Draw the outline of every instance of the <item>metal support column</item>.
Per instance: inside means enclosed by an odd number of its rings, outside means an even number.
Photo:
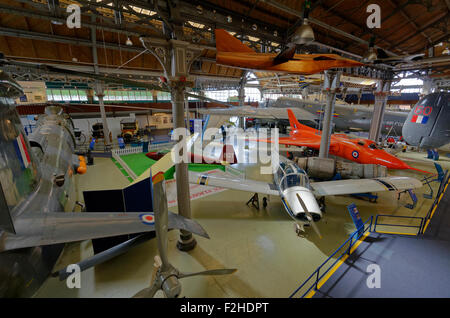
[[[104,99],[104,89],[103,84],[99,83],[96,83],[95,88],[94,90],[96,95],[98,98],[101,115],[103,127],[104,140],[105,146],[105,151],[110,151],[111,149],[111,145],[112,141],[110,139],[110,131],[107,122],[106,114],[103,97]]]
[[[388,96],[390,89],[391,81],[384,80],[380,80],[377,89],[375,93],[374,92],[375,98],[374,109],[373,116],[369,132],[369,139],[378,142],[380,137],[385,110]]]
[[[177,198],[178,210],[179,214],[187,218],[191,218],[190,195],[189,187],[188,164],[185,162],[181,162],[175,165],[176,175]],[[184,93],[185,91],[185,82],[177,82],[171,81],[171,96],[172,102],[173,124],[173,128],[187,128],[185,122],[185,107],[184,109],[185,101]],[[182,230],[180,230],[180,239],[177,243],[177,249],[184,251],[188,251],[192,249],[196,246],[196,241],[190,232]],[[180,153],[181,158],[184,153]]]
[[[110,151],[111,147],[112,140],[110,138],[110,131],[107,123],[106,114],[103,98],[104,96],[104,85],[97,81],[94,90],[99,100],[99,104],[101,115],[102,120],[104,137],[105,149],[106,151]],[[97,53],[96,38],[96,29],[93,25],[91,28],[91,35],[92,49],[94,72],[95,74],[99,74],[98,59]],[[96,19],[93,15],[91,20],[95,25]]]
[[[424,96],[429,94],[432,92],[432,88],[433,80],[431,78],[427,78],[423,80],[423,84],[422,93],[420,93]]]
[[[187,42],[174,39],[167,40],[155,40],[150,38],[142,37],[140,39],[146,49],[150,51],[163,67],[165,76],[163,82],[166,87],[170,88],[172,103],[173,129],[182,128],[186,129],[185,115],[186,111],[185,106],[185,95],[186,87],[192,87],[194,83],[193,79],[188,76],[190,67],[193,61],[202,54],[202,49]],[[187,218],[191,218],[190,197],[188,175],[188,164],[185,162],[181,162],[175,165],[176,174],[177,194],[178,213]],[[184,251],[188,251],[192,249],[196,246],[196,241],[190,232],[180,230],[180,238],[176,245],[178,249]],[[189,118],[187,118],[187,125],[189,125]]]
[[[238,94],[239,106],[243,106],[245,102],[245,85],[247,81],[247,76],[248,72],[244,70],[239,83]]]
[[[332,122],[334,111],[336,93],[339,88],[340,74],[342,73],[337,71],[329,70],[325,71],[323,92],[327,97],[327,101],[326,106],[324,112],[324,116],[322,128],[322,135],[320,147],[319,152],[319,158],[327,158],[329,153],[330,140],[330,136],[332,131]]]

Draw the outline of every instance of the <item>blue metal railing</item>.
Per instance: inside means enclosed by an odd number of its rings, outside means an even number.
[[[319,282],[341,258],[345,255],[350,255],[351,249],[356,241],[363,236],[365,232],[370,231],[372,226],[373,216],[371,216],[362,226],[352,233],[346,241],[332,254],[296,289],[289,297],[290,299],[294,296],[309,282],[315,277],[315,280],[305,293],[300,297],[302,298],[310,292],[314,286],[314,290],[318,290],[317,286]],[[344,252],[320,275],[320,270],[343,248],[347,244],[349,245]],[[366,227],[367,223],[369,225]]]
[[[384,232],[377,232],[376,229],[377,225],[384,226],[401,227],[414,228],[418,228],[418,230],[416,234],[415,235],[417,236],[422,233],[422,229],[425,224],[425,218],[421,217],[405,216],[387,215],[377,214],[375,220],[373,232],[380,233],[386,233]],[[378,218],[381,217],[401,218],[406,219],[419,219],[421,224],[417,225],[410,225],[392,224],[378,223]],[[395,233],[393,234],[413,235],[415,234],[412,233]]]
[[[440,185],[438,189],[438,192],[433,203],[424,219],[424,225],[421,230],[421,234],[423,234],[426,228],[426,223],[431,219],[431,215],[436,206],[439,202],[440,197],[443,193],[447,184],[449,184],[450,180],[450,175],[447,170],[446,170],[442,177]]]
[[[450,175],[447,170],[442,177],[440,186],[436,197],[428,213],[425,217],[402,216],[388,215],[381,215],[383,214],[376,215],[375,223],[373,223],[373,216],[370,217],[361,227],[351,234],[347,240],[338,248],[295,290],[289,297],[290,298],[294,297],[299,291],[309,283],[313,284],[302,294],[301,298],[305,297],[312,289],[317,290],[319,282],[344,255],[350,255],[351,249],[356,241],[364,235],[367,231],[372,232],[372,225],[373,227],[373,232],[380,233],[383,232],[376,232],[376,226],[392,226],[403,227],[418,228],[417,235],[423,234],[427,221],[430,219],[432,211],[439,201],[439,197],[444,191],[446,185],[450,183]],[[378,217],[406,218],[415,219],[419,219],[421,220],[419,225],[381,224],[383,223],[378,223]],[[347,243],[349,245],[344,252],[321,274],[320,271]],[[316,279],[312,282],[310,281],[314,278]],[[365,226],[369,223],[369,226]]]

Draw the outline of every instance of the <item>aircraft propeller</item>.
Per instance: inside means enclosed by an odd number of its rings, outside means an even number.
[[[311,214],[308,210],[305,203],[303,201],[300,197],[298,193],[296,193],[296,195],[307,217],[313,229],[319,237],[320,238],[322,238],[322,236],[316,224],[315,223],[313,218]]]
[[[162,172],[159,176],[161,180],[153,186],[154,195],[153,196],[155,211],[154,210],[155,230],[158,243],[159,256],[154,257],[158,268],[158,275],[153,275],[157,279],[153,279],[156,290],[153,294],[159,289],[163,290],[167,297],[175,297],[180,294],[175,292],[178,288],[181,292],[181,286],[176,279],[199,275],[221,275],[230,274],[236,271],[236,269],[225,269],[209,270],[196,273],[181,273],[169,263],[167,256],[167,233],[169,228],[173,228],[182,229],[209,239],[209,237],[205,230],[197,223],[180,215],[169,212],[167,206],[167,200]],[[128,251],[132,248],[149,240],[154,238],[154,232],[148,232],[137,236],[106,250],[92,256],[77,263],[81,271],[88,269],[105,262]],[[66,266],[60,270],[52,273],[52,277],[58,277],[61,281],[67,279],[72,273]],[[149,293],[144,290],[137,294],[145,295],[135,297],[148,297]]]
[[[154,204],[155,227],[159,256],[155,256],[155,264],[156,274],[150,287],[141,290],[132,297],[137,298],[150,298],[154,296],[158,290],[162,290],[167,298],[177,298],[181,293],[181,284],[178,280],[182,278],[203,275],[225,275],[234,273],[237,269],[219,269],[209,270],[193,273],[183,273],[170,264],[167,251],[168,245],[168,240],[167,235],[168,231],[168,211],[166,194],[165,189],[164,176],[161,172],[153,177],[153,191],[160,194],[153,196]]]

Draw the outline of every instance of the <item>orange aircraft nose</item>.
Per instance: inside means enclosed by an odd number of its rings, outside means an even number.
[[[386,166],[389,169],[408,169],[415,170],[421,172],[430,174],[430,172],[411,167],[407,164],[398,158],[390,154],[383,150],[379,150],[381,151],[375,156],[373,158],[376,162],[378,164]]]

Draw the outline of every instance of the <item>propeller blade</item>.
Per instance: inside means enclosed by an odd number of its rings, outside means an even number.
[[[80,268],[80,272],[90,268],[105,262],[128,251],[135,246],[147,241],[153,238],[154,236],[152,232],[146,233],[133,238],[115,246],[92,256],[88,258],[83,260],[77,264]],[[73,273],[71,271],[67,271],[67,267],[53,273],[52,276],[55,277],[59,276],[60,281],[64,280]]]
[[[310,223],[313,229],[316,233],[321,240],[322,238],[322,236],[317,226],[314,221],[312,216],[309,211],[305,211],[305,212],[307,216],[310,221]]]
[[[168,210],[166,193],[165,189],[164,174],[161,172],[152,177],[153,187],[153,191],[152,196],[154,213],[155,217],[155,228],[157,240],[159,254],[162,262],[161,268],[162,272],[168,270],[171,266],[168,260],[168,255],[167,251],[168,247],[168,240],[167,236],[168,230]]]
[[[301,198],[300,197],[298,193],[296,193],[296,195],[307,217],[313,229],[319,237],[321,240],[322,238],[322,236],[316,224],[315,223],[313,218],[311,214],[308,210],[305,204]]]
[[[216,269],[212,270],[208,270],[200,272],[192,273],[180,273],[178,276],[178,278],[182,278],[195,276],[206,275],[225,275],[232,274],[238,270],[236,269]]]

